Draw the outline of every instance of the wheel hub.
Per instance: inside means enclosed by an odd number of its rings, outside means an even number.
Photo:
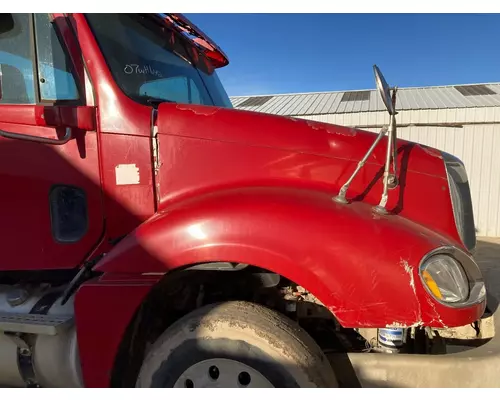
[[[218,358],[214,358],[201,361],[191,366],[183,372],[174,385],[175,388],[272,388],[273,386],[261,373],[248,365],[235,360]]]

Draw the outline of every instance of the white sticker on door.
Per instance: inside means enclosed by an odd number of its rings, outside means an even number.
[[[140,183],[139,168],[134,164],[120,164],[115,167],[116,181],[116,185],[131,185]]]

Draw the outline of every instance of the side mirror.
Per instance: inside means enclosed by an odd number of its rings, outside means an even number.
[[[391,93],[390,88],[380,70],[375,64],[373,67],[375,76],[376,84],[378,90],[381,97],[388,111],[391,116],[396,114],[392,101]]]
[[[386,207],[388,199],[388,189],[393,189],[398,186],[397,169],[397,152],[396,143],[397,137],[396,112],[395,110],[396,90],[393,91],[393,96],[391,96],[391,90],[384,78],[378,67],[375,65],[373,66],[377,88],[382,99],[391,117],[389,127],[384,126],[373,143],[359,163],[356,169],[346,182],[341,188],[338,195],[332,199],[338,203],[347,204],[346,193],[349,186],[379,142],[386,133],[388,133],[387,148],[383,179],[383,192],[379,204],[373,208],[375,212],[383,215],[388,214]],[[392,161],[392,174],[391,171],[391,159]]]

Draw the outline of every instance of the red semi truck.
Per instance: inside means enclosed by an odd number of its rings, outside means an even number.
[[[500,358],[492,321],[497,305],[486,300],[485,282],[472,256],[476,240],[468,180],[463,162],[443,152],[396,138],[397,97],[375,66],[376,83],[389,114],[389,127],[375,133],[335,125],[234,110],[215,72],[229,63],[227,57],[213,41],[181,14],[0,14],[0,232],[0,385],[46,387],[287,387],[386,386],[500,386]],[[472,349],[448,355],[450,328],[474,327],[474,335],[461,340]]]

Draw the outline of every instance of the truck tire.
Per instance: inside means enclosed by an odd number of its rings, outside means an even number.
[[[322,351],[312,338],[297,324],[285,316],[257,304],[239,301],[232,301],[205,306],[190,313],[177,321],[160,336],[148,352],[139,373],[136,387],[270,387],[338,387],[337,381],[330,365]]]

